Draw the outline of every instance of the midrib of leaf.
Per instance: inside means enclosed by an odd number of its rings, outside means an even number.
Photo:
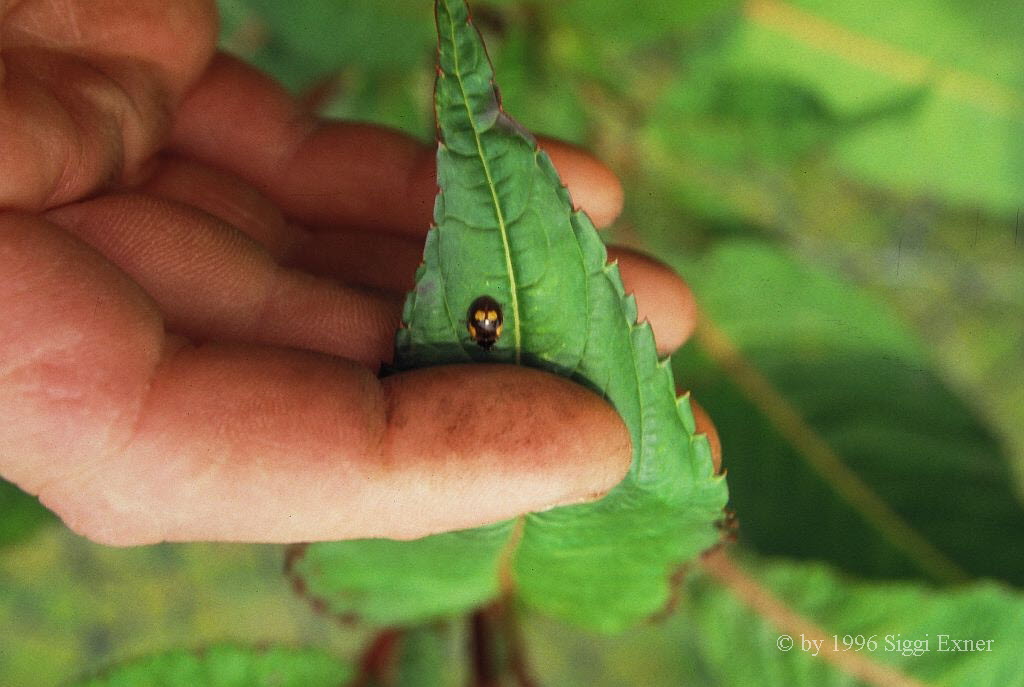
[[[502,242],[505,263],[510,285],[511,310],[514,318],[513,327],[513,338],[516,364],[520,364],[522,349],[517,285],[511,253],[507,225],[489,163],[485,153],[480,132],[477,126],[464,83],[456,31],[454,22],[448,21],[449,37],[453,48],[452,55],[455,75],[461,97],[474,138],[475,148],[483,169],[487,187],[491,197]],[[641,377],[638,357],[631,331],[637,324],[627,322],[626,335],[630,348],[639,407],[639,422],[638,435],[643,438],[646,413],[646,400],[644,391],[639,382]],[[506,567],[521,537],[524,518],[520,515],[515,526],[520,535],[512,537],[499,568],[504,579],[510,578]],[[636,455],[637,464],[633,468],[639,471],[645,452],[641,445]],[[601,273],[604,278],[612,279],[606,266]],[[587,282],[584,289],[589,299],[590,287]],[[580,253],[582,261],[582,248],[577,243]],[[444,0],[446,7],[450,6],[448,0]],[[589,306],[586,311],[589,315]]]
[[[526,515],[521,515],[516,518],[511,532],[498,557],[497,574],[499,585],[503,595],[508,596],[513,595],[516,587],[513,561],[516,552],[522,540],[526,525]]]
[[[703,315],[697,330],[697,338],[704,349],[792,446],[807,464],[869,523],[898,550],[902,551],[925,572],[937,580],[947,582],[964,582],[972,577],[961,566],[944,554],[895,511],[867,484],[861,479],[757,368],[745,359],[726,334]]]
[[[516,280],[513,266],[506,222],[488,161],[483,148],[480,132],[477,128],[474,116],[469,103],[469,98],[464,85],[454,23],[449,21],[450,36],[453,47],[453,59],[456,77],[469,123],[473,132],[477,153],[483,168],[487,185],[490,192],[502,241],[505,262],[509,280],[510,294],[510,305],[513,317],[513,340],[516,365],[521,363],[521,343],[520,318]]]

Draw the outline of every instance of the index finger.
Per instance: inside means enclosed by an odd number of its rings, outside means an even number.
[[[181,153],[233,172],[250,181],[276,202],[292,217],[311,226],[374,229],[420,237],[429,228],[435,194],[435,149],[399,132],[374,125],[317,121],[271,79],[232,57],[219,55],[180,109],[173,131],[173,145]],[[607,167],[576,147],[555,141],[541,140],[542,148],[549,154],[575,201],[599,227],[609,225],[621,211],[623,194],[619,181]]]
[[[269,346],[215,344],[195,346],[167,333],[159,312],[147,295],[102,257],[68,233],[32,215],[0,214],[0,282],[12,286],[0,291],[0,309],[8,326],[0,328],[0,474],[38,497],[76,531],[102,543],[125,545],[192,540],[283,542],[373,537],[409,538],[498,521],[533,510],[596,497],[620,480],[630,463],[629,435],[617,412],[597,395],[570,381],[540,371],[504,365],[443,366],[394,375],[381,381],[362,365],[324,354]],[[490,394],[465,393],[480,387]]]

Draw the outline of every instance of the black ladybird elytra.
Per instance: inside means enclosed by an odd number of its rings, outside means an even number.
[[[467,328],[471,337],[478,345],[486,350],[491,348],[501,335],[502,331],[503,316],[500,304],[489,296],[484,295],[475,299],[468,309],[467,314]]]

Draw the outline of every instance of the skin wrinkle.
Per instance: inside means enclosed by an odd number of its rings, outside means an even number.
[[[34,15],[28,20],[24,19],[18,12],[25,3],[21,0],[16,0],[12,2],[0,4],[0,8],[3,12],[2,35],[4,49],[5,48],[19,45],[21,37],[26,37],[30,40],[24,42],[34,45],[57,43],[50,38],[52,32],[50,25],[45,21],[46,16]]]
[[[280,210],[258,191],[234,174],[173,155],[165,155],[156,160],[147,177],[140,181],[142,192],[200,210],[241,231],[256,241],[278,261],[282,261],[302,234],[300,227],[288,225]]]
[[[285,278],[284,268],[274,263],[269,269],[264,279],[260,280],[259,286],[260,292],[255,301],[255,314],[248,326],[251,331],[248,336],[253,339],[258,339],[269,330],[270,314],[276,304],[274,300],[276,295],[275,285],[279,285]]]
[[[172,96],[169,85],[158,77],[163,74],[156,65],[143,63],[137,60],[117,60],[95,56],[83,55],[89,65],[111,82],[120,96],[114,114],[121,131],[122,151],[130,150],[131,146],[125,144],[125,140],[138,139],[142,152],[133,158],[138,163],[149,158],[158,148],[169,129],[172,116]],[[146,122],[148,135],[137,125],[133,127],[128,125]],[[144,108],[143,102],[150,106]]]
[[[93,410],[97,387],[89,382],[87,378],[76,378],[75,381],[80,390],[73,400],[87,402],[72,405],[84,405],[83,412],[70,412],[67,403],[55,403],[53,398],[46,399],[47,405],[60,409],[59,414],[65,417],[73,417],[77,423],[87,422],[92,428],[81,440],[75,443],[76,460],[62,467],[60,472],[26,486],[29,493],[37,494],[43,504],[64,515],[58,504],[65,501],[63,494],[90,489],[90,485],[96,482],[95,476],[104,474],[117,459],[125,454],[121,447],[126,446],[131,436],[131,426],[134,420],[131,416],[132,405],[110,404],[101,407],[108,412],[100,416]],[[109,501],[112,494],[100,492],[95,495],[99,502]],[[67,367],[58,367],[55,371],[63,380]],[[83,525],[71,523],[72,530]],[[118,436],[125,437],[121,442],[115,441]],[[54,450],[59,451],[64,449],[54,446]],[[36,476],[38,471],[31,471]]]
[[[387,441],[389,433],[394,429],[393,420],[393,402],[388,392],[388,387],[376,378],[366,378],[364,392],[359,395],[363,398],[372,398],[374,402],[371,409],[366,414],[371,427],[370,431],[373,441],[368,442],[366,454],[370,465],[383,465],[390,457],[386,452],[388,446]]]
[[[80,44],[83,37],[83,33],[78,18],[77,3],[73,0],[48,0],[51,7],[53,7],[56,15],[65,18],[65,23],[69,28],[69,34],[75,44]]]
[[[126,407],[122,405],[116,406],[110,414],[108,420],[97,425],[89,435],[89,440],[79,442],[76,447],[80,455],[70,468],[62,468],[61,472],[36,485],[31,493],[37,494],[41,503],[60,515],[72,530],[79,532],[93,532],[96,527],[87,515],[82,515],[81,511],[89,512],[95,509],[91,507],[76,509],[72,512],[78,513],[77,520],[69,520],[61,506],[68,501],[64,494],[86,491],[95,492],[88,505],[104,504],[95,515],[100,516],[111,511],[117,494],[106,491],[96,492],[90,485],[100,482],[94,477],[108,474],[111,465],[127,456],[135,424],[145,401],[146,393],[138,397],[139,401]],[[137,527],[137,520],[133,518],[124,518],[125,523],[131,523],[129,527]],[[123,527],[124,523],[108,522],[104,525],[117,529],[118,524]],[[135,507],[128,511],[136,515],[145,508]],[[91,455],[86,449],[91,446],[97,449]],[[124,438],[118,443],[114,438],[121,434]],[[103,517],[93,517],[103,524]],[[142,385],[148,392],[148,382]],[[118,429],[123,424],[125,429]]]
[[[269,166],[269,175],[273,178],[289,178],[295,166],[302,162],[299,157],[305,147],[316,134],[323,130],[325,123],[308,113],[295,108],[291,120],[284,124],[283,130],[289,133],[287,142],[277,150],[277,158]]]
[[[165,333],[160,342],[160,354],[154,358],[152,366],[144,382],[141,386],[141,393],[134,407],[134,414],[124,441],[118,450],[120,455],[127,455],[131,446],[135,445],[139,437],[140,429],[148,411],[152,406],[154,387],[154,381],[162,370],[168,368],[175,358],[191,345],[182,337],[171,335]]]
[[[76,447],[79,459],[51,478],[34,486],[33,491],[44,505],[60,514],[71,529],[89,536],[106,528],[134,530],[139,529],[141,519],[159,522],[159,518],[145,517],[145,508],[130,500],[119,499],[116,492],[97,490],[92,486],[105,480],[96,479],[109,473],[111,465],[130,461],[132,443],[150,396],[152,378],[158,371],[160,364],[158,356],[153,356],[149,372],[129,397],[109,406],[110,412],[107,418],[101,419],[90,413],[91,420],[100,420]],[[70,500],[64,495],[77,492],[88,492],[92,494],[86,507],[73,508],[70,513],[62,506]],[[89,392],[81,397],[93,399],[97,388],[89,383]],[[117,503],[123,504],[121,510],[116,507]],[[153,540],[161,539],[154,534]]]
[[[84,37],[76,8],[80,4],[74,0],[46,0],[52,11],[47,13],[30,12],[27,18],[17,11],[19,3],[6,9],[7,25],[4,38],[29,39],[23,42],[35,45],[44,45],[57,48],[66,48],[70,45],[81,45]],[[54,34],[61,34],[60,39],[54,38]],[[67,27],[67,31],[59,31],[63,27]],[[14,40],[16,45],[22,41]]]
[[[12,376],[16,373],[32,366],[44,357],[60,351],[68,349],[81,341],[81,336],[59,339],[51,335],[46,339],[45,346],[39,346],[16,357],[5,355],[0,366],[0,380]],[[8,318],[5,322],[5,328],[11,328],[7,331],[13,332],[17,330],[19,323]],[[11,289],[10,296],[21,296],[31,290],[31,286],[21,290]],[[1,344],[4,339],[0,339]]]
[[[300,223],[285,218],[285,224],[284,239],[278,239],[279,251],[278,259],[282,265],[299,269],[303,269],[300,258],[306,248],[315,236],[315,232]]]
[[[409,417],[399,402],[398,392],[395,388],[395,377],[385,377],[380,381],[381,397],[382,424],[380,428],[376,451],[378,468],[386,475],[395,471],[394,448],[395,440],[394,435],[403,431],[409,425]]]
[[[17,78],[5,78],[3,94],[4,105],[13,102],[23,105],[27,102],[31,105],[30,110],[35,111],[45,109],[60,120],[58,124],[77,126],[68,116],[67,112],[62,109],[54,93],[40,86],[44,82],[37,77],[35,71],[27,73],[23,69],[19,72],[9,70],[5,76]],[[32,203],[33,207],[43,207],[45,199],[53,196],[57,181],[56,177],[48,173],[50,167],[66,164],[59,161],[66,159],[67,154],[55,153],[50,140],[42,130],[29,129],[30,140],[23,141],[16,139],[13,145],[8,143],[8,153],[11,159],[24,159],[28,156],[25,151],[31,151],[37,155],[45,156],[45,169],[34,168],[30,165],[22,174],[37,172],[29,182],[31,187],[43,189],[37,202]],[[6,133],[16,127],[20,118],[12,113],[3,112],[5,121],[0,120],[0,129]],[[9,50],[0,54],[6,70],[14,56]],[[62,146],[70,145],[65,141]]]
[[[75,70],[74,76],[59,75],[54,71],[45,81],[31,76],[39,91],[44,91],[57,102],[67,116],[65,120],[78,131],[78,135],[61,137],[62,151],[55,156],[57,169],[51,180],[49,190],[42,199],[43,207],[49,207],[70,197],[95,170],[82,162],[91,158],[85,145],[96,141],[96,131],[104,132],[96,148],[107,152],[103,156],[103,172],[94,185],[105,185],[119,178],[124,170],[125,150],[123,135],[119,133],[123,117],[116,115],[116,110],[124,106],[111,101],[110,95],[128,96],[118,87],[106,88],[112,82],[107,75],[87,62],[71,59],[63,55],[34,48],[23,48],[18,51],[17,58],[21,64],[33,63],[33,69],[20,70],[21,74],[38,74],[41,64]],[[52,83],[59,83],[65,79],[74,81],[77,88],[45,87]],[[84,72],[105,82],[99,85],[87,84],[82,80]],[[52,141],[40,142],[48,150]],[[12,57],[9,53],[6,59],[10,62]]]
[[[305,145],[323,127],[323,123],[297,107],[285,93],[265,75],[249,68],[234,58],[221,54],[212,61],[201,84],[185,102],[185,120],[189,118],[188,109],[210,109],[210,101],[219,99],[211,116],[216,119],[224,119],[226,110],[258,108],[269,113],[272,129],[271,146],[259,148],[260,159],[252,168],[256,175],[249,180],[266,193],[275,187],[268,180],[290,179]],[[189,129],[189,139],[183,148],[186,154],[191,151],[218,148],[220,140],[203,139],[207,132],[193,125]],[[225,102],[223,93],[233,93],[239,90],[262,99],[243,104],[230,99]],[[253,90],[256,85],[260,87],[259,91]],[[231,80],[237,80],[233,88]]]
[[[337,330],[339,322],[332,313],[345,313],[341,324],[360,327],[361,337],[341,340],[328,353],[339,354],[376,372],[381,362],[390,359],[390,343],[399,318],[399,308],[383,308],[383,297],[339,284],[335,280],[311,275],[287,267],[277,266],[275,270],[276,276],[268,280],[268,299],[257,312],[255,339],[287,345],[301,345],[305,348],[317,348],[318,333]],[[312,312],[319,313],[319,318],[304,321],[297,330],[294,324],[286,324],[287,314],[298,303],[309,305]]]

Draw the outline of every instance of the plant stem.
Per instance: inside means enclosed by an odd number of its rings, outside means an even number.
[[[509,680],[517,687],[537,687],[537,682],[531,677],[520,628],[511,596],[505,596],[492,604],[478,610],[471,616],[470,625],[471,658],[473,666],[473,687],[500,687]]]
[[[390,684],[393,679],[398,651],[403,633],[399,630],[385,630],[376,635],[363,653],[360,662],[360,668],[358,676],[348,687],[368,687],[373,684]]]

